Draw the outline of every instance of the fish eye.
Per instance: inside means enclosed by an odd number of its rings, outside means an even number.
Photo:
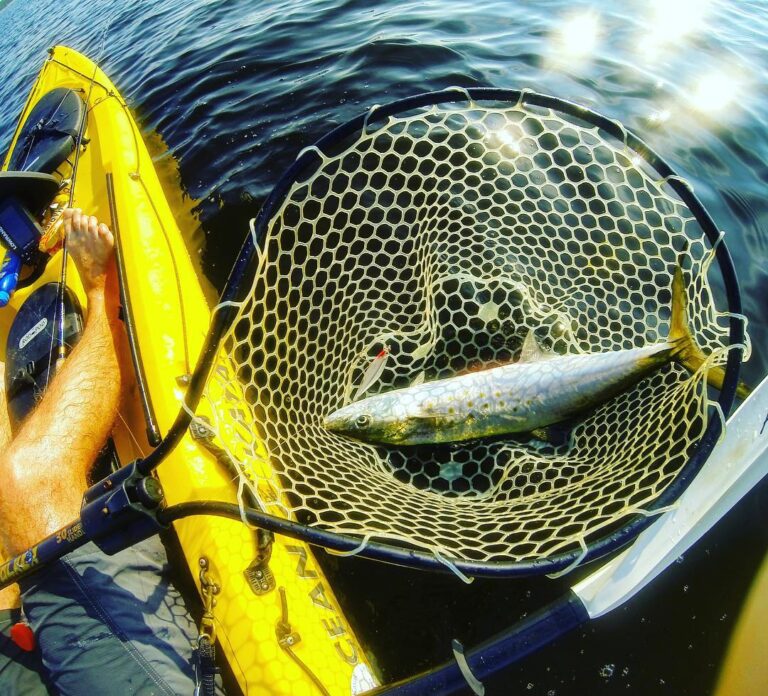
[[[370,423],[370,417],[366,414],[361,414],[355,419],[354,423],[357,428],[362,429],[367,427]]]

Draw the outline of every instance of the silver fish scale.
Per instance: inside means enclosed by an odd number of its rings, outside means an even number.
[[[509,433],[525,433],[560,421],[592,408],[630,386],[664,362],[653,358],[669,354],[671,345],[663,343],[643,348],[595,354],[560,356],[534,362],[513,364],[402,389],[364,399],[334,412],[326,421],[326,428],[336,423],[349,427],[348,434],[364,441],[396,445],[447,443]],[[369,426],[356,428],[357,419],[364,419]]]

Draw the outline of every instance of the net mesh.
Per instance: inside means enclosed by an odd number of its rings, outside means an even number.
[[[468,103],[410,111],[368,128],[333,154],[317,153],[322,163],[294,184],[267,226],[251,291],[221,348],[206,388],[207,407],[220,441],[240,467],[242,486],[250,488],[267,511],[341,533],[398,542],[458,560],[528,562],[580,547],[649,506],[681,470],[707,422],[705,381],[671,363],[576,423],[567,443],[557,446],[511,438],[411,448],[373,446],[338,437],[322,428],[323,417],[349,401],[374,357],[388,346],[385,368],[366,396],[410,385],[414,379],[442,379],[475,367],[499,365],[516,359],[529,329],[548,348],[560,354],[597,352],[645,346],[665,339],[669,327],[672,275],[681,253],[685,259],[689,322],[698,343],[716,364],[725,362],[728,328],[715,307],[707,273],[713,253],[695,216],[651,166],[623,143],[591,124],[553,110],[525,105],[484,106]]]

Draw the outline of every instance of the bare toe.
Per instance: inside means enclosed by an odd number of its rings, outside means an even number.
[[[78,269],[85,290],[98,286],[103,286],[107,270],[113,250],[113,238],[109,228],[95,217],[85,214],[79,209],[73,209],[64,220],[67,228],[68,249],[74,262]]]

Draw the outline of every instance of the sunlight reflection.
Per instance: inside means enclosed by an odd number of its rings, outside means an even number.
[[[654,112],[649,116],[649,121],[654,124],[660,124],[668,121],[671,116],[671,113],[669,109],[661,109]]]
[[[551,42],[551,53],[550,57],[553,63],[570,64],[575,60],[586,60],[595,52],[601,33],[600,19],[596,14],[590,11],[565,16],[560,24]]]
[[[649,4],[651,13],[650,24],[647,34],[638,41],[638,50],[647,60],[654,60],[660,57],[661,53],[671,48],[679,48],[682,40],[687,36],[704,28],[712,5],[712,0],[652,0]]]
[[[711,113],[719,111],[733,104],[743,91],[743,85],[739,75],[733,70],[716,70],[701,76],[695,84],[689,99],[690,104],[695,108],[701,111]]]
[[[503,129],[493,133],[499,142],[515,155],[520,153],[520,147],[518,138],[508,130]]]
[[[573,16],[564,22],[560,30],[560,40],[562,48],[570,55],[583,56],[591,54],[596,46],[599,33],[599,19],[593,14],[589,12]]]

